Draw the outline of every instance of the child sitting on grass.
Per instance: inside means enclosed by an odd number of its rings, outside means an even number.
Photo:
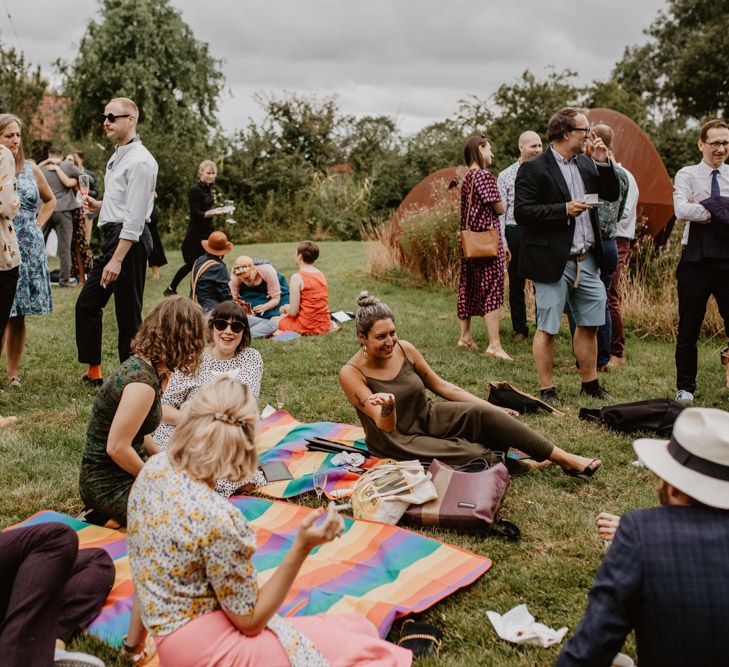
[[[324,274],[312,265],[319,256],[319,246],[312,241],[302,241],[297,244],[295,259],[298,269],[292,276],[289,282],[290,286],[289,304],[281,307],[280,311],[282,316],[278,321],[279,331],[292,331],[305,335],[328,333],[331,329],[331,323],[328,300],[328,285]]]

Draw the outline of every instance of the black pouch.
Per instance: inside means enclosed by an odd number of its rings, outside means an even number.
[[[580,419],[596,422],[604,425],[613,430],[626,434],[642,431],[649,431],[670,438],[674,423],[684,408],[686,407],[670,399],[663,398],[661,399],[650,399],[634,402],[618,404],[599,408],[581,408],[579,412]]]
[[[550,413],[556,416],[564,416],[564,414],[553,407],[537,398],[512,387],[508,382],[496,381],[489,381],[489,391],[488,402],[501,407],[515,410],[521,414],[535,413],[540,409]]]

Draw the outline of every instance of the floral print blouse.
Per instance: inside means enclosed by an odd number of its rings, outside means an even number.
[[[151,457],[137,477],[129,497],[127,542],[132,574],[144,623],[152,635],[167,635],[204,614],[222,609],[241,615],[252,614],[258,597],[257,575],[251,559],[256,547],[255,536],[242,514],[205,484],[174,468],[164,452]],[[284,619],[274,614],[267,627],[274,632],[294,666],[323,666],[328,664],[310,640]]]

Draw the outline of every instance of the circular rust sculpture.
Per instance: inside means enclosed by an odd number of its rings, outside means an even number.
[[[651,236],[659,234],[674,217],[673,204],[673,184],[664,164],[648,135],[632,119],[617,111],[606,108],[598,108],[589,110],[587,115],[591,125],[602,123],[611,127],[615,135],[613,147],[616,160],[625,166],[635,177],[639,190],[638,214],[644,216]]]

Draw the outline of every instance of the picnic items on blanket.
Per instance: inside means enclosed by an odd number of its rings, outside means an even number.
[[[521,414],[525,414],[536,413],[540,409],[559,417],[565,416],[564,413],[545,402],[513,387],[508,382],[500,381],[489,381],[489,391],[488,402],[498,406],[515,410]]]
[[[397,461],[385,459],[374,467],[362,474],[355,484],[351,498],[353,512],[356,519],[364,519],[386,523],[396,524],[411,504],[421,504],[437,498],[437,493],[431,481],[431,474],[425,472],[419,461]]]
[[[361,613],[376,626],[381,637],[386,637],[395,618],[422,612],[456,591],[474,582],[492,566],[491,560],[432,538],[390,525],[357,521],[342,516],[346,530],[340,538],[315,550],[306,561],[279,611],[283,617],[307,616],[326,612],[336,614]],[[124,533],[91,525],[56,512],[43,511],[27,519],[21,526],[60,521],[77,531],[81,548],[93,546],[104,548],[114,560],[116,581],[100,614],[87,628],[89,632],[112,646],[119,647],[128,628],[133,598],[133,589]],[[262,583],[268,579],[290,550],[301,522],[313,509],[293,504],[242,496],[230,499],[254,529],[258,546],[252,560]]]
[[[546,648],[561,642],[566,633],[568,628],[565,626],[556,631],[540,623],[537,623],[524,603],[513,608],[505,614],[501,615],[493,611],[486,611],[487,615],[499,637],[504,640],[519,644],[527,644],[539,646]]]
[[[436,626],[426,622],[407,619],[403,624],[401,631],[401,636],[397,646],[401,646],[411,651],[415,659],[431,655],[437,655],[441,647],[442,633]]]
[[[581,408],[579,412],[579,418],[588,421],[593,421],[604,425],[611,429],[622,433],[629,434],[639,431],[651,431],[670,439],[674,423],[679,415],[686,407],[670,399],[662,398],[637,401],[612,405],[601,408]]]
[[[293,479],[293,476],[283,462],[279,461],[274,461],[260,464],[259,467],[268,483],[285,480],[289,480]]]
[[[330,464],[335,467],[338,466],[347,466],[349,470],[353,467],[358,468],[365,462],[365,456],[359,452],[353,453],[345,452],[341,452],[331,458]]]
[[[513,524],[504,520],[498,520],[497,516],[509,485],[509,473],[505,465],[501,463],[491,465],[484,459],[475,459],[461,466],[449,466],[434,458],[429,467],[429,471],[438,497],[424,504],[410,506],[403,517],[405,524],[418,526],[446,528],[464,532],[486,534],[492,531],[514,540],[519,540],[520,530]]]

